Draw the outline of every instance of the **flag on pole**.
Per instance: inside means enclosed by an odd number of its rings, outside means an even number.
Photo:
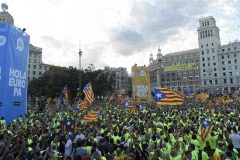
[[[91,83],[89,82],[83,89],[83,91],[87,100],[91,103],[95,102],[94,101],[94,95]]]
[[[207,138],[210,133],[211,133],[213,126],[209,121],[205,120],[205,118],[202,118],[201,121],[201,139],[204,141],[206,141]]]
[[[154,88],[153,90],[155,97],[155,99],[158,105],[182,105],[184,101],[184,98],[183,97],[179,95],[167,88]]]

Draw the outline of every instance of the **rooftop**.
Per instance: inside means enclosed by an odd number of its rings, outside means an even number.
[[[190,49],[192,50],[187,50],[178,52],[174,52],[165,54],[164,56],[171,56],[182,55],[187,54],[196,53],[200,51],[199,49]]]

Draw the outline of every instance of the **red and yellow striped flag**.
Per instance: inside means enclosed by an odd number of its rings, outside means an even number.
[[[88,112],[87,115],[84,116],[84,121],[87,122],[94,122],[98,120],[98,112],[92,110]]]
[[[135,113],[135,107],[133,106],[129,106],[127,109],[128,112],[131,113]]]
[[[88,100],[86,98],[84,101],[80,103],[80,110],[87,109],[89,104]]]
[[[184,97],[181,96],[171,90],[167,88],[154,88],[153,92],[154,90],[155,99],[158,105],[182,105],[184,101]]]

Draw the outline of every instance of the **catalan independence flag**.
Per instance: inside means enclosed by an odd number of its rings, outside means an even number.
[[[77,128],[77,121],[73,120],[64,120],[63,123],[62,129],[64,132],[68,132],[72,130],[75,132],[76,132]]]
[[[91,103],[95,102],[94,101],[94,95],[91,83],[89,82],[83,89],[83,91],[87,100]]]
[[[167,88],[154,88],[153,91],[155,96],[154,96],[156,101],[158,105],[182,105],[184,101],[184,97],[181,96]]]
[[[135,107],[133,106],[131,101],[130,100],[126,100],[125,103],[125,110],[129,112],[130,113],[135,113]]]
[[[202,118],[201,121],[201,137],[203,141],[206,141],[207,138],[210,133],[211,133],[213,126],[209,121],[205,120],[205,118]]]

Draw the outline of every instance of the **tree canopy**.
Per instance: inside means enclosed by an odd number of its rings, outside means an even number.
[[[68,89],[70,99],[73,99],[77,94],[77,88],[79,88],[79,72],[80,71],[75,68],[70,68],[58,67],[52,66],[54,67],[50,67],[50,70],[44,73],[40,78],[31,80],[28,87],[28,95],[31,96],[40,96],[55,97],[59,97],[62,89],[66,85]],[[103,70],[95,70],[91,67],[81,71],[81,92],[83,88],[89,81],[92,85],[95,96],[103,96],[111,94],[113,92],[114,80],[113,76],[111,75],[107,72]]]

